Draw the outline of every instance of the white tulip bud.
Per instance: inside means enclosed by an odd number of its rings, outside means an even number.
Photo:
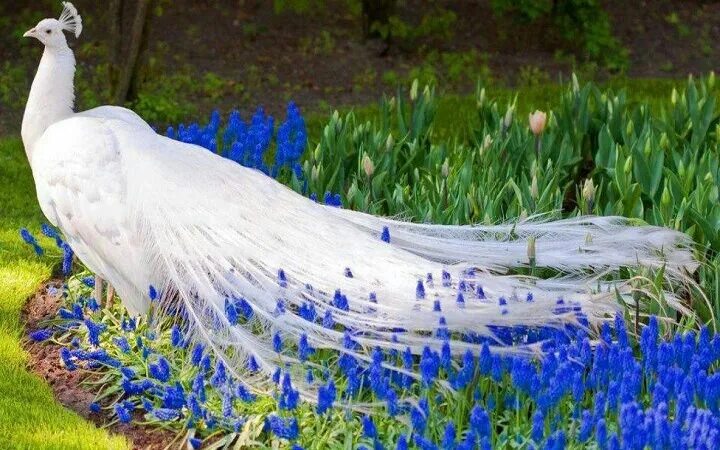
[[[583,187],[582,194],[583,198],[588,206],[588,209],[592,209],[595,199],[595,194],[596,190],[592,178],[589,178],[585,180]]]
[[[506,131],[510,126],[512,122],[513,114],[513,107],[509,107],[507,110],[503,120],[503,127]]]
[[[492,137],[489,134],[484,137],[484,138],[482,146],[486,150],[492,145],[493,141]]]
[[[389,134],[387,138],[385,147],[388,152],[392,150],[394,146],[394,140],[392,136],[392,134]]]
[[[441,173],[442,177],[447,178],[449,175],[449,160],[446,158],[444,162],[441,167]]]
[[[366,153],[363,157],[362,162],[362,166],[365,173],[367,177],[371,177],[373,174],[375,169],[374,164],[370,158]]]
[[[580,87],[579,88],[579,83],[577,77],[575,73],[573,73],[572,76],[572,85],[573,93],[575,94],[579,93]]]
[[[414,79],[412,84],[411,87],[410,94],[410,98],[413,102],[417,99],[418,91],[418,79]]]

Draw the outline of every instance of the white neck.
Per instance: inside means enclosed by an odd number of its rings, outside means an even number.
[[[31,163],[34,146],[50,125],[73,115],[74,97],[74,84],[75,60],[72,50],[66,46],[61,47],[45,47],[39,66],[30,91],[23,118],[21,134],[27,156]]]

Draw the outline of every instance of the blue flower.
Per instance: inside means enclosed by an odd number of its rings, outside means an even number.
[[[25,228],[20,229],[20,235],[24,242],[33,247],[33,249],[37,256],[41,256],[45,253],[41,246],[37,243],[36,238]]]
[[[348,278],[352,278],[354,277],[353,273],[349,267],[346,267],[344,270],[344,276]]]
[[[136,320],[133,318],[123,318],[123,319],[121,323],[121,327],[123,331],[134,331],[136,328]]]
[[[153,285],[149,285],[148,294],[149,297],[152,302],[156,301],[158,298],[158,293],[156,289]]]
[[[72,371],[76,369],[77,367],[73,360],[70,350],[66,347],[62,347],[59,352],[63,364],[67,370]]]
[[[163,408],[155,408],[152,412],[153,416],[158,419],[162,421],[173,421],[179,418],[180,414],[178,410],[173,409]]]
[[[311,322],[314,322],[317,316],[317,313],[314,304],[310,303],[303,302],[303,303],[298,309],[298,314],[304,319]]]
[[[151,400],[146,397],[143,397],[142,400],[142,404],[144,409],[148,412],[150,412],[154,410],[155,408]]]
[[[322,323],[323,327],[327,328],[329,329],[334,327],[334,321],[331,310],[327,310],[324,315]]]
[[[491,437],[491,426],[489,416],[487,412],[479,405],[475,405],[472,409],[470,413],[470,427],[480,438],[487,437]]]
[[[597,421],[596,426],[596,441],[600,449],[606,448],[607,444],[607,429],[605,420],[602,418]]]
[[[100,346],[99,338],[100,334],[107,328],[104,324],[97,323],[87,318],[84,322],[86,327],[88,331],[88,338],[91,345],[96,346]]]
[[[276,332],[273,336],[273,347],[275,352],[279,353],[282,351],[283,345],[282,339],[279,332]]]
[[[280,384],[281,374],[281,369],[278,367],[277,367],[273,374],[272,379],[275,384]]]
[[[417,407],[412,408],[410,412],[410,417],[413,428],[418,434],[423,434],[427,423],[427,419],[429,415],[429,407],[428,402],[426,398],[422,398],[419,402]]]
[[[183,346],[183,337],[179,327],[175,324],[174,324],[171,329],[171,343],[173,347],[179,348]]]
[[[250,403],[256,401],[256,396],[248,391],[244,384],[238,383],[236,390],[236,396],[245,402]]]
[[[431,441],[425,438],[421,435],[417,433],[414,437],[414,440],[417,447],[421,450],[438,450],[438,447]]]
[[[150,364],[149,369],[150,375],[154,378],[164,383],[169,381],[171,374],[171,368],[169,363],[165,357],[159,356],[156,362]]]
[[[332,303],[334,307],[344,311],[349,311],[349,303],[347,297],[341,293],[339,289],[335,291]]]
[[[191,355],[191,363],[196,366],[200,366],[204,353],[204,347],[201,343],[196,343],[193,348]]]
[[[188,443],[193,450],[197,450],[201,448],[202,444],[202,440],[198,438],[188,438]]]
[[[74,253],[70,247],[67,243],[63,242],[61,245],[61,249],[63,250],[63,255],[62,270],[64,275],[67,276],[71,274],[72,268],[72,264]]]
[[[41,226],[41,232],[46,236],[55,240],[56,245],[59,249],[61,247],[63,242],[61,238],[59,233],[47,223],[43,223]]]
[[[136,378],[136,373],[132,368],[128,367],[122,367],[120,370],[124,378],[131,380],[135,378]]]
[[[363,436],[371,438],[377,438],[377,430],[373,421],[370,416],[364,415],[361,420],[363,431]]]
[[[97,301],[94,297],[92,297],[88,299],[87,304],[88,308],[92,311],[95,312],[99,310],[100,308],[100,306]]]
[[[390,235],[389,228],[386,226],[384,226],[380,237],[383,242],[390,243]]]
[[[420,369],[422,380],[426,385],[431,385],[438,375],[440,363],[440,359],[437,353],[431,350],[429,347],[425,346],[423,352],[420,362]]]
[[[54,333],[50,328],[46,328],[40,329],[34,331],[29,334],[30,339],[36,342],[44,341],[52,337]]]
[[[271,415],[266,418],[266,426],[272,433],[281,438],[292,440],[296,439],[299,433],[299,429],[297,419],[291,418],[284,420],[280,417],[276,415]]]
[[[452,281],[450,273],[443,269],[441,277],[442,281],[442,286],[445,287],[450,287],[452,282]]]
[[[285,273],[283,269],[279,269],[277,277],[278,277],[278,282],[279,286],[283,288],[287,287],[287,278]]]
[[[442,446],[443,449],[451,449],[455,448],[456,430],[454,423],[451,421],[447,423],[445,428],[443,437]]]
[[[399,413],[398,396],[395,390],[388,388],[385,393],[386,404],[387,412],[390,417],[395,417]]]
[[[95,402],[93,402],[89,405],[89,409],[91,413],[98,413],[101,411],[101,407],[99,403]]]
[[[124,378],[121,383],[122,389],[129,395],[138,395],[143,393],[154,387],[154,385],[151,380],[146,379],[139,381],[132,381],[128,378]]]
[[[297,390],[293,389],[290,375],[289,373],[285,373],[281,387],[281,391],[279,396],[278,403],[280,409],[292,410],[296,408],[298,404],[299,398],[299,393]]]
[[[582,442],[586,442],[590,437],[592,433],[593,428],[592,417],[592,413],[588,410],[583,410],[582,415],[582,419],[578,433],[578,439]]]
[[[326,386],[320,386],[318,392],[317,413],[321,415],[331,408],[336,398],[336,390],[334,382],[331,379]]]
[[[544,417],[542,411],[538,409],[533,415],[532,420],[531,438],[537,443],[542,442],[544,435]]]
[[[298,344],[298,356],[301,361],[305,361],[315,350],[309,345],[307,336],[304,332],[300,338]]]
[[[416,289],[416,300],[420,300],[424,299],[426,295],[424,286],[422,280],[418,280],[417,282]]]
[[[119,402],[114,405],[114,409],[120,423],[127,424],[132,420],[132,412],[134,408],[131,402],[126,401],[124,402]]]
[[[248,360],[247,366],[249,371],[253,372],[257,372],[260,368],[254,356],[255,355],[251,355]]]
[[[406,436],[403,434],[401,434],[398,439],[398,441],[396,446],[396,450],[408,450],[408,444]]]
[[[163,408],[175,409],[179,409],[186,405],[186,398],[184,390],[182,386],[178,381],[174,386],[169,386],[165,387],[162,397],[162,402]]]
[[[215,367],[214,373],[210,380],[210,383],[213,387],[218,388],[225,384],[228,380],[225,366],[222,360],[218,360]]]

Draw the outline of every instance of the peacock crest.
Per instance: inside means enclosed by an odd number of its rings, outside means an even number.
[[[70,2],[62,2],[63,6],[63,10],[58,20],[60,23],[63,30],[73,33],[76,38],[78,38],[82,31],[82,19],[74,5]]]

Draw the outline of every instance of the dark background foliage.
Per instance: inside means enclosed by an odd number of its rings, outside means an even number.
[[[567,78],[571,71],[579,72],[582,79],[606,79],[610,77],[682,77],[690,73],[700,74],[714,68],[720,57],[720,2],[656,0],[632,2],[609,0],[488,0],[236,0],[212,1],[112,0],[108,2],[75,1],[86,28],[78,41],[71,39],[80,66],[77,80],[78,106],[84,108],[103,103],[127,103],[154,123],[178,122],[217,106],[227,110],[235,106],[247,111],[262,103],[275,114],[292,98],[305,110],[322,111],[348,104],[366,103],[418,77],[421,82],[435,82],[445,91],[468,93],[478,80],[508,86],[538,85]],[[40,18],[59,15],[59,1],[19,1],[0,4],[0,134],[17,131],[29,85],[41,51],[39,44],[19,37]]]

